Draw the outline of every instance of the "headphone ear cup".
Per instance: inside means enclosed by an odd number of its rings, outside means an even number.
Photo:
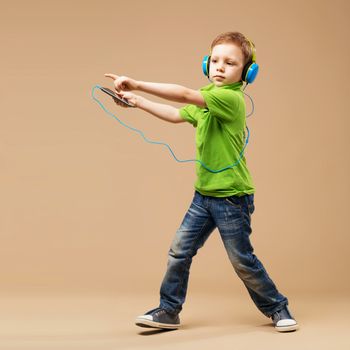
[[[244,68],[242,72],[242,80],[248,83],[249,84],[253,83],[258,73],[259,69],[259,67],[257,63],[253,62],[248,62]]]
[[[205,56],[204,57],[202,63],[202,70],[204,75],[208,77],[209,77],[210,61],[210,57],[212,57],[207,55]]]

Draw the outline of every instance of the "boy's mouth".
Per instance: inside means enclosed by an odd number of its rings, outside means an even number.
[[[225,79],[225,77],[218,75],[216,75],[212,78],[218,78]]]

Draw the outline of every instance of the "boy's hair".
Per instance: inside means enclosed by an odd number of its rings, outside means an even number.
[[[226,33],[219,34],[213,41],[211,45],[211,52],[215,45],[226,43],[233,43],[237,45],[241,50],[242,51],[244,60],[243,65],[244,66],[251,60],[253,55],[252,48],[250,42],[242,33],[238,32],[224,32]],[[253,42],[252,45],[254,45]]]

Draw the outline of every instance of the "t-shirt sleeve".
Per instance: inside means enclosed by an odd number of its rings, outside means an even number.
[[[201,93],[212,116],[213,116],[224,122],[233,121],[237,116],[237,115],[241,101],[239,96],[234,91],[226,89],[218,89],[220,90],[206,91],[200,90],[200,94]]]
[[[194,105],[189,104],[179,109],[180,116],[185,120],[193,125],[193,127],[197,127],[198,120],[197,111],[198,107]]]

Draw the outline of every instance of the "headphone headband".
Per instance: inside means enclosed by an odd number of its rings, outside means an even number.
[[[246,39],[249,43],[251,48],[251,53],[252,55],[251,60],[252,62],[256,62],[256,49],[254,44],[250,39],[246,38]]]

